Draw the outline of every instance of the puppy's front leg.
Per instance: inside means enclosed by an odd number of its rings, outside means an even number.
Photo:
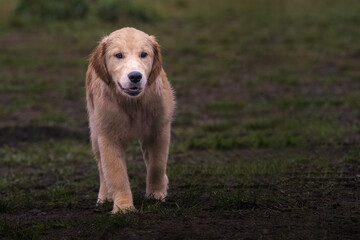
[[[99,137],[99,145],[101,164],[102,169],[108,192],[110,193],[114,202],[112,213],[118,212],[119,210],[124,211],[128,210],[133,207],[133,202],[132,195],[128,178],[125,159],[125,152],[123,147],[118,145],[104,137]]]
[[[147,138],[140,142],[142,148],[143,154],[147,169],[146,190],[146,196],[149,197],[164,201],[167,195],[168,179],[166,173],[166,167],[168,158],[168,154],[170,141],[170,122],[157,131],[153,131],[153,135]]]

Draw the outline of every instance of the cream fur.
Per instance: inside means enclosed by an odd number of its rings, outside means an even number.
[[[159,46],[154,37],[132,28],[123,28],[103,38],[90,56],[90,61],[86,77],[86,96],[92,147],[93,152],[98,164],[100,183],[98,198],[98,204],[107,200],[114,200],[113,212],[126,211],[134,207],[125,161],[125,150],[130,140],[137,139],[140,144],[147,170],[146,187],[146,196],[164,201],[167,195],[168,181],[166,174],[166,169],[170,139],[170,131],[175,102],[173,92],[162,66]],[[138,71],[144,75],[139,85],[142,92],[136,96],[131,96],[119,87],[119,83],[125,88],[129,87],[130,82],[127,76],[132,71]],[[118,53],[122,53],[125,58],[119,59],[114,56]],[[149,55],[144,58],[140,57],[141,52],[145,52]]]

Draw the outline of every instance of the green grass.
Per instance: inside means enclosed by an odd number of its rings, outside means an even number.
[[[153,1],[137,0],[133,5],[126,0],[120,12],[114,1],[83,1],[90,7],[82,18],[39,20],[39,16],[13,14],[19,2],[0,0],[0,216],[0,239],[81,239],[117,237],[127,239],[202,239],[237,238],[260,239],[264,238],[287,239],[356,238],[359,219],[359,154],[360,114],[359,75],[360,4],[356,0],[334,1],[264,1],[197,1],[187,0]],[[145,199],[145,168],[137,141],[132,143],[127,151],[127,164],[136,210],[128,214],[110,215],[112,203],[95,206],[98,187],[98,175],[87,138],[88,132],[84,88],[87,57],[102,36],[124,26],[133,26],[156,36],[162,47],[164,67],[176,93],[178,105],[172,128],[172,140],[167,171],[170,180],[169,193],[166,203]],[[101,11],[109,12],[106,20]],[[53,130],[46,133],[44,126]],[[32,127],[22,131],[24,126]]]
[[[222,101],[217,101],[210,103],[206,106],[207,108],[207,109],[218,112],[235,112],[241,110],[243,107],[244,109],[244,103],[238,102],[234,102],[227,100],[220,100]]]

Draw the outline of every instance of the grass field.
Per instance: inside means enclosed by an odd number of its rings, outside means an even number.
[[[0,239],[11,239],[360,239],[360,13],[360,2],[356,0],[336,1],[284,0],[196,1],[187,0],[151,1],[139,0],[113,19],[103,19],[95,1],[86,0],[90,7],[86,16],[69,20],[37,19],[14,12],[19,1],[0,1]],[[177,111],[172,130],[172,139],[167,173],[170,181],[169,196],[165,203],[145,199],[145,168],[139,148],[135,142],[127,151],[127,163],[136,211],[128,214],[110,215],[112,203],[95,207],[99,182],[96,164],[92,157],[88,139],[87,116],[85,107],[84,84],[88,55],[102,36],[124,26],[133,26],[156,36],[162,47],[164,67],[177,95]]]

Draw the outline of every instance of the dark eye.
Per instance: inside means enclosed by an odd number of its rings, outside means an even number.
[[[142,58],[146,58],[148,54],[146,52],[142,52],[140,56]]]
[[[114,56],[118,58],[118,59],[122,59],[123,58],[123,54],[121,53],[119,53]]]

